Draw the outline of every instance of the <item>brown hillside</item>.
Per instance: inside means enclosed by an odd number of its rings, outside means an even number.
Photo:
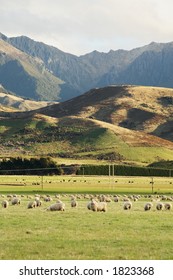
[[[173,106],[173,89],[153,87],[135,86],[110,86],[105,88],[93,89],[83,95],[62,103],[44,108],[39,111],[40,112],[47,115],[60,118],[66,116],[71,116],[75,115],[84,118],[92,118],[126,128],[133,130],[141,131],[155,135],[172,141],[173,130],[172,126]]]

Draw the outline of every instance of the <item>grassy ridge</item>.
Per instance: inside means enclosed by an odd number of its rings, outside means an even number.
[[[136,146],[128,143],[117,133],[109,128],[103,127],[91,121],[87,120],[66,118],[67,119],[58,119],[49,117],[45,117],[38,115],[31,117],[24,117],[21,119],[0,119],[0,128],[1,139],[0,144],[1,152],[1,156],[11,156],[30,155],[43,156],[52,155],[52,157],[63,157],[64,159],[63,163],[66,163],[66,157],[69,163],[70,157],[74,163],[75,158],[77,163],[79,158],[80,159],[105,161],[110,162],[114,161],[131,162],[141,165],[146,165],[159,159],[168,160],[173,160],[173,150],[166,146],[153,146],[140,145]],[[6,144],[10,141],[9,145]]]

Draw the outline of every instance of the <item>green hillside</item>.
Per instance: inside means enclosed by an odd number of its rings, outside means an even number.
[[[151,145],[151,140],[156,139],[157,141],[157,137],[148,135],[146,138],[149,144],[146,142],[140,146],[138,142],[138,136],[136,132],[132,132],[129,138],[124,138],[125,133],[130,132],[126,129],[114,129],[105,123],[100,123],[92,120],[73,117],[59,118],[60,119],[40,115],[36,115],[31,117],[18,119],[0,119],[0,149],[1,155],[6,157],[23,155],[28,156],[51,156],[56,159],[61,158],[61,162],[66,163],[66,159],[71,160],[92,160],[112,162],[120,162],[144,165],[151,163],[160,159],[168,160],[173,159],[173,144],[167,147],[161,142]],[[132,143],[129,139],[136,134],[136,143]]]

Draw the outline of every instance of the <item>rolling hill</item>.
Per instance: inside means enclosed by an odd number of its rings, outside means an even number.
[[[155,87],[133,86],[111,86],[107,87],[93,89],[82,95],[65,102],[50,106],[50,107],[39,110],[40,113],[51,116],[61,118],[67,116],[77,115],[83,118],[91,118],[109,123],[132,130],[141,131],[172,141],[173,140],[172,135],[173,131],[172,127],[173,109],[173,89]]]
[[[146,165],[155,161],[164,160],[173,160],[173,146],[171,125],[165,134],[165,125],[172,122],[172,104],[173,90],[164,88],[133,86],[110,86],[103,88],[93,89],[82,95],[62,103],[55,104],[35,110],[27,112],[15,113],[8,114],[8,118],[4,118],[0,120],[1,134],[1,139],[0,146],[4,154],[8,155],[9,151],[15,155],[50,155],[53,157],[65,159],[66,158],[79,160],[80,159],[94,159],[102,161],[130,163]]]
[[[0,116],[8,112],[9,112],[28,111],[33,110],[51,105],[58,102],[56,102],[37,101],[21,98],[23,97],[19,97],[10,92],[9,92],[6,90],[0,85]]]

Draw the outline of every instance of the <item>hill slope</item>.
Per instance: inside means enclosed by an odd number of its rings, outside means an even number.
[[[161,129],[164,124],[172,121],[172,105],[173,90],[169,89],[148,87],[126,86],[112,86],[99,89],[94,89],[80,96],[65,102],[38,109],[34,111],[8,114],[8,118],[0,119],[2,150],[8,154],[9,150],[13,147],[15,153],[45,155],[51,155],[57,157],[66,157],[76,159],[82,158],[85,159],[89,158],[103,160],[127,162],[145,164],[160,160],[173,160],[173,144],[171,136],[171,126],[165,137],[164,131]],[[158,128],[162,137],[157,136]],[[5,147],[3,143],[7,143]]]
[[[43,107],[45,107],[54,103],[57,103],[55,102],[37,101],[26,99],[19,97],[11,93],[6,90],[0,85],[0,115],[4,115],[2,113],[4,112],[5,115],[6,112],[19,111],[28,111],[37,109]]]
[[[62,84],[61,80],[51,74],[45,67],[41,60],[32,57],[17,49],[5,41],[0,38],[0,82],[7,90],[15,93],[20,96],[24,96],[28,98],[32,98],[36,100],[57,100],[59,96],[60,90],[60,84]]]
[[[172,135],[173,131],[172,127],[173,115],[173,89],[153,87],[131,86],[110,86],[105,88],[93,89],[80,96],[65,102],[41,109],[39,112],[50,116],[61,118],[65,116],[69,116],[76,115],[85,118],[90,118],[99,120],[133,130],[146,132],[172,141]]]

